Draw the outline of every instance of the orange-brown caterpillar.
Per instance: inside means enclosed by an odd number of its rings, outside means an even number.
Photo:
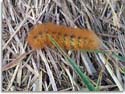
[[[37,49],[44,48],[46,46],[52,47],[53,45],[48,36],[48,34],[52,36],[59,45],[63,48],[69,50],[71,49],[76,50],[82,50],[80,49],[87,50],[91,50],[98,49],[100,46],[100,41],[94,32],[87,29],[83,29],[67,27],[66,26],[58,25],[51,23],[47,23],[43,24],[39,24],[34,27],[31,32],[30,31],[27,39],[29,44],[32,48]]]

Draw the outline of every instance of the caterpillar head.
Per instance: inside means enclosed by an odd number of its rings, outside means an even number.
[[[44,29],[44,25],[40,24],[38,25],[36,25],[29,33],[27,39],[28,43],[33,49],[37,49],[44,48],[45,41],[43,40],[46,40],[45,34],[43,33]]]

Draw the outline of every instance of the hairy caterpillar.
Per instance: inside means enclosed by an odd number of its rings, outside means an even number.
[[[52,47],[53,45],[48,37],[48,34],[52,36],[59,45],[63,48],[69,50],[71,49],[76,50],[82,50],[80,49],[87,50],[91,50],[98,49],[100,46],[100,41],[94,32],[91,31],[87,29],[74,28],[68,27],[62,25],[58,25],[51,23],[46,23],[44,24],[39,24],[34,27],[31,31],[32,32],[29,32],[27,40],[29,45],[33,48],[36,49],[44,48],[46,46]]]

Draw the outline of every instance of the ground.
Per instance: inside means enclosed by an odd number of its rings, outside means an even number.
[[[125,84],[125,0],[3,0],[2,5],[2,91],[83,91],[81,92],[94,90],[103,91],[123,91]],[[102,48],[98,51],[94,50],[95,51],[84,51],[62,50],[58,46],[55,48],[46,47],[45,49],[34,50],[28,45],[27,40],[28,33],[32,30],[33,26],[47,22],[51,22],[57,24],[75,28],[81,28],[91,29],[99,38],[103,42],[100,44]],[[52,41],[55,43],[57,41]]]

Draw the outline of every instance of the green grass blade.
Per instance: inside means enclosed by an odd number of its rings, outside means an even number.
[[[114,53],[112,55],[118,59],[119,60],[123,62],[125,62],[125,56],[120,56]]]
[[[65,53],[62,49],[57,43],[50,35],[49,37],[50,39],[53,44],[54,45],[62,52],[64,56],[67,60],[72,66],[75,71],[80,77],[82,81],[90,91],[96,91],[95,87],[94,86],[91,82],[89,78],[86,74],[81,71],[81,70],[75,62],[74,60],[67,56],[69,55],[65,54]]]
[[[73,68],[80,77],[82,81],[87,87],[90,91],[96,91],[95,87],[94,86],[90,81],[88,76],[84,73],[82,72],[78,66],[78,64],[77,66],[73,59],[69,58],[67,58],[68,62],[72,65]]]
[[[99,53],[106,54],[110,54],[114,57],[123,62],[125,62],[125,56],[120,56],[116,54],[113,52],[112,53],[110,52],[99,50],[80,50],[83,52],[90,52]]]
[[[67,60],[72,66],[75,71],[80,77],[82,80],[82,81],[90,91],[95,91],[99,90],[98,86],[96,86],[96,89],[89,79],[89,77],[83,73],[80,69],[76,64],[74,60],[69,57],[68,56],[63,50],[51,36],[49,36],[50,39],[54,46],[58,47],[57,48],[60,52],[61,53],[62,53]],[[80,50],[83,52],[92,52],[96,53],[109,54],[118,59],[118,60],[122,60],[120,61],[125,62],[125,56],[120,56],[114,53],[109,52],[100,50]]]

